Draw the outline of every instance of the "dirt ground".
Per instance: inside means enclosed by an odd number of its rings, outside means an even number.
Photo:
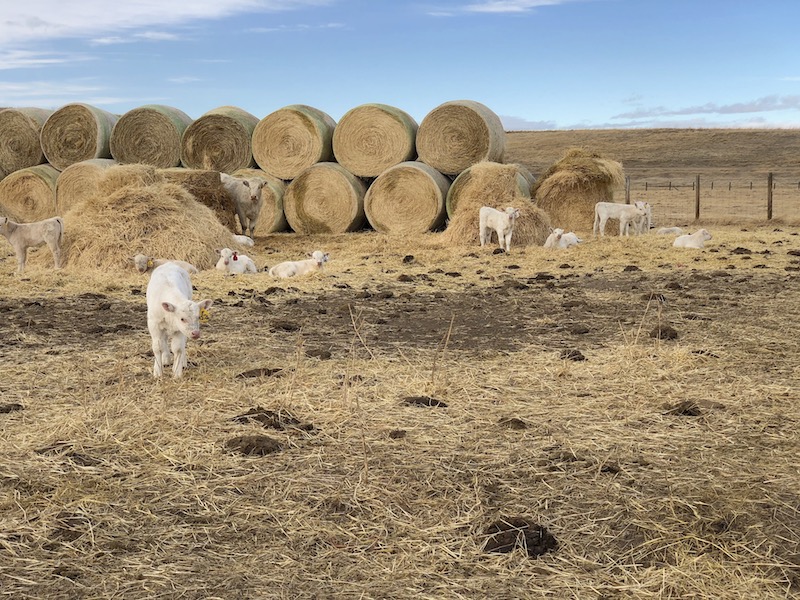
[[[796,325],[800,319],[800,238],[796,227],[718,227],[704,251],[679,250],[658,235],[594,240],[563,252],[526,247],[495,255],[491,249],[441,247],[433,236],[393,240],[372,232],[332,236],[277,235],[259,240],[251,255],[262,268],[318,248],[332,253],[324,272],[294,280],[273,280],[265,273],[231,278],[210,270],[194,276],[195,297],[215,300],[200,340],[189,343],[189,368],[183,380],[153,379],[144,294],[148,277],[134,273],[52,272],[41,255],[23,278],[13,276],[13,256],[0,260],[0,426],[4,448],[0,462],[0,591],[11,598],[800,598],[800,459]]]

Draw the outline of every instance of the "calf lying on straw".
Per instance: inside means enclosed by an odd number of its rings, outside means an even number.
[[[151,338],[154,357],[153,376],[160,377],[163,373],[163,367],[172,364],[173,377],[180,378],[187,365],[186,342],[188,337],[197,340],[200,336],[200,326],[201,316],[212,306],[213,301],[208,299],[197,302],[192,302],[192,286],[189,273],[175,263],[168,262],[155,268],[148,283],[146,295],[147,303],[147,323]]]
[[[663,227],[658,229],[656,233],[662,235],[681,235],[683,232],[682,228],[678,227]]]
[[[700,249],[704,248],[704,242],[712,239],[711,234],[705,229],[701,229],[691,234],[685,234],[677,237],[673,243],[673,247],[690,248]]]
[[[254,247],[254,240],[250,237],[246,235],[242,235],[234,234],[232,239],[237,243],[243,246],[250,247]]]
[[[485,206],[480,208],[479,215],[479,229],[480,245],[483,246],[491,241],[493,230],[497,234],[500,247],[509,253],[511,240],[516,219],[518,218],[520,213],[519,209],[508,207],[503,212],[491,207]]]
[[[261,194],[263,188],[267,181],[260,178],[241,178],[232,176],[221,172],[220,177],[222,185],[234,199],[236,213],[242,230],[242,234],[253,238],[255,226],[263,204]]]
[[[583,241],[573,232],[565,233],[563,229],[559,228],[551,229],[551,232],[543,246],[545,248],[567,248],[576,245]]]
[[[593,228],[593,235],[596,236],[599,228],[600,235],[604,237],[604,233],[606,222],[610,219],[619,220],[620,236],[629,235],[629,226],[634,225],[634,231],[637,232],[635,224],[639,219],[646,218],[646,210],[643,206],[635,204],[631,205],[612,202],[598,202],[595,206],[595,218]]]
[[[145,273],[168,262],[172,262],[185,269],[188,273],[193,274],[198,273],[198,269],[190,263],[184,261],[178,260],[151,257],[143,254],[138,254],[133,257],[133,264],[140,273]]]
[[[15,252],[18,263],[17,273],[22,274],[26,264],[28,248],[35,247],[46,243],[52,252],[56,269],[61,269],[61,249],[64,227],[61,217],[55,217],[32,223],[17,223],[5,217],[0,217],[0,234],[7,238]]]
[[[280,263],[269,269],[269,275],[278,278],[287,278],[305,274],[314,271],[321,270],[325,262],[329,261],[329,255],[318,250],[311,253],[309,259],[297,261],[288,261]]]
[[[257,268],[253,260],[249,257],[227,248],[217,250],[219,258],[215,268],[230,274],[257,273]]]

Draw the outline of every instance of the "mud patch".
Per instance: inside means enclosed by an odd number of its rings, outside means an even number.
[[[533,559],[557,548],[557,540],[546,528],[523,517],[512,517],[510,518],[503,518],[490,524],[486,531],[487,539],[484,546],[484,551],[488,553],[510,553],[516,548],[524,550]]]
[[[283,449],[283,444],[277,440],[263,435],[246,435],[232,438],[225,443],[225,447],[229,450],[249,456],[263,456],[279,452]]]
[[[314,425],[310,423],[303,423],[293,415],[286,411],[273,411],[260,407],[255,407],[244,413],[233,418],[232,421],[243,424],[252,423],[258,423],[264,427],[282,431],[288,429],[293,429],[305,431],[310,431],[314,430]]]
[[[444,408],[448,406],[446,402],[427,396],[409,396],[403,398],[403,402],[409,405],[431,407],[439,407]]]

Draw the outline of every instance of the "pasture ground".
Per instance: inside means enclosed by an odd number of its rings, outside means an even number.
[[[134,273],[52,272],[46,249],[34,251],[26,277],[14,277],[10,246],[4,244],[0,264],[0,413],[0,593],[7,598],[392,598],[800,598],[800,466],[797,325],[800,320],[800,228],[774,223],[709,227],[715,238],[701,251],[672,249],[669,237],[603,238],[559,253],[532,246],[494,255],[491,249],[443,247],[434,235],[397,239],[370,232],[333,236],[274,235],[258,240],[251,254],[260,268],[320,248],[332,254],[324,272],[295,280],[272,280],[264,273],[233,278],[210,270],[194,276],[196,297],[216,300],[200,341],[189,343],[190,367],[182,380],[153,380],[144,294],[148,277]],[[556,539],[535,556],[536,536],[509,553],[486,552],[491,525],[503,521],[539,525]]]

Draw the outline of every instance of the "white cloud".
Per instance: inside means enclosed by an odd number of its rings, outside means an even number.
[[[63,54],[18,50],[10,50],[6,51],[0,50],[0,70],[5,70],[25,68],[44,67],[80,61],[91,60],[88,56],[80,54]]]
[[[571,0],[486,0],[466,5],[464,8],[467,12],[492,13],[517,13],[526,12],[539,7],[563,4]]]
[[[292,33],[326,29],[337,29],[346,27],[341,23],[329,23],[325,24],[312,26],[304,24],[299,24],[291,26],[265,27],[261,27],[251,28],[247,30],[248,32],[259,33],[271,33],[275,32],[286,33],[290,32]]]
[[[169,78],[166,80],[171,83],[180,84],[184,84],[198,82],[203,79],[195,76],[181,76]]]
[[[507,131],[540,130],[550,130],[557,129],[556,123],[553,121],[532,121],[519,117],[504,115],[499,115],[504,128]]]
[[[615,119],[634,119],[658,117],[709,114],[738,114],[771,112],[789,110],[800,110],[800,96],[794,95],[786,96],[770,95],[750,101],[726,104],[719,104],[711,102],[705,104],[673,109],[662,107],[641,108],[616,115],[611,118]]]

